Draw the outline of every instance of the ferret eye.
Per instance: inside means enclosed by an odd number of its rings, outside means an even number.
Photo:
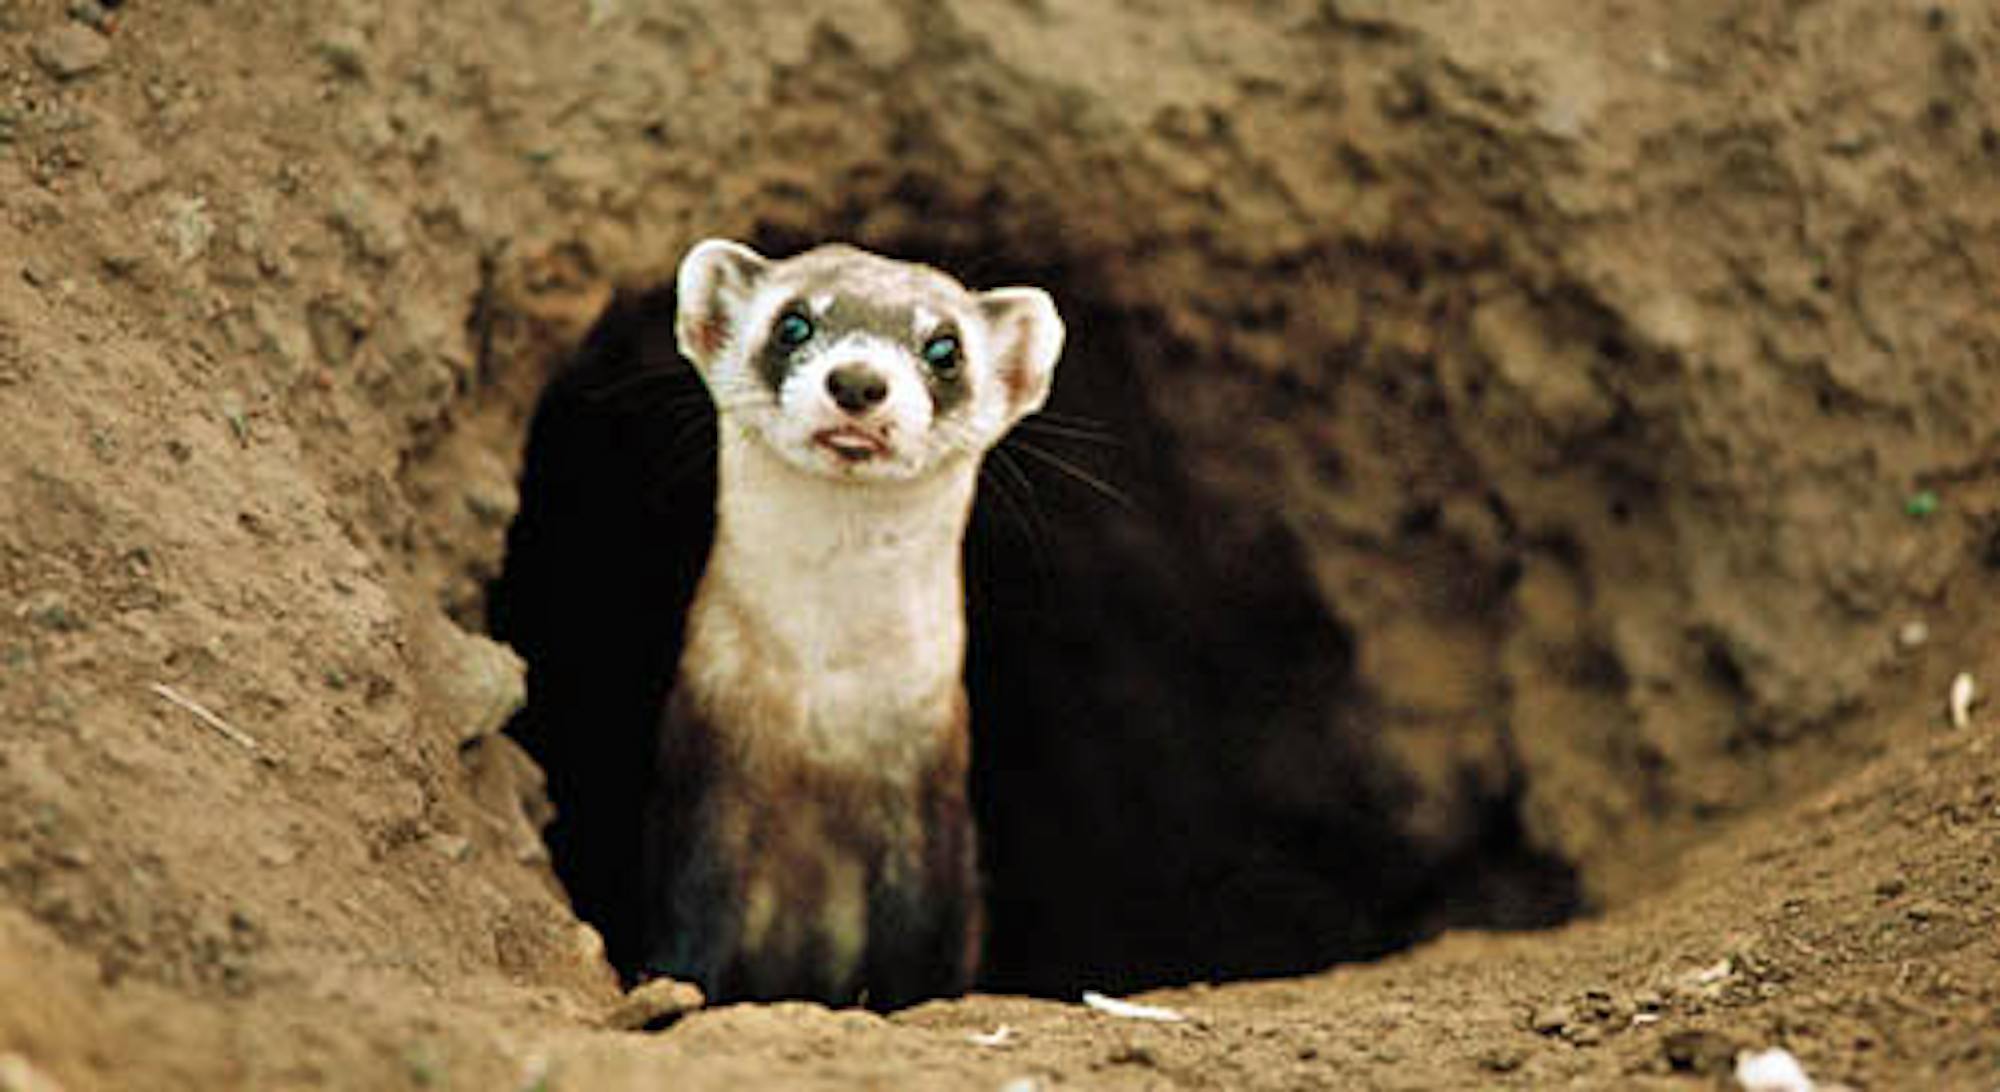
[[[778,319],[775,328],[775,336],[779,343],[786,348],[795,348],[810,340],[815,331],[813,324],[808,318],[796,312],[787,312]]]
[[[921,354],[926,363],[938,374],[947,376],[952,374],[959,368],[960,346],[956,337],[949,335],[940,335],[930,339],[922,348]]]

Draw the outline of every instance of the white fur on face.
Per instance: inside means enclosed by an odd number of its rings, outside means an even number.
[[[916,362],[903,347],[866,334],[852,332],[831,343],[793,369],[778,392],[777,411],[762,423],[762,438],[790,461],[816,471],[828,466],[854,477],[880,476],[905,477],[921,472],[937,454],[929,441],[934,411]],[[865,368],[888,383],[888,397],[863,415],[854,415],[840,407],[828,389],[829,376],[836,368]],[[829,431],[845,429],[868,433],[886,444],[887,454],[863,461],[848,461],[815,439]]]
[[[762,380],[753,373],[748,354],[737,355],[719,366],[710,387],[734,391],[761,390],[765,397],[717,402],[724,421],[753,435],[789,463],[805,471],[848,481],[909,480],[948,465],[975,459],[999,440],[1012,421],[1003,421],[1002,393],[979,370],[967,352],[969,399],[949,420],[939,420],[928,388],[924,364],[910,346],[859,331],[849,331],[807,346],[773,398]],[[828,389],[829,374],[842,367],[861,367],[887,383],[888,394],[882,403],[859,415],[840,408]],[[880,453],[864,459],[849,459],[819,439],[829,432],[859,433],[882,446]],[[753,308],[769,314],[774,323],[783,306]]]
[[[973,465],[1021,416],[1041,405],[1061,342],[1061,325],[1051,306],[1029,315],[1013,305],[1025,294],[1047,300],[1037,289],[1012,289],[976,295],[934,270],[841,247],[827,247],[787,261],[771,262],[736,244],[711,241],[692,250],[680,274],[684,308],[707,308],[683,320],[683,350],[698,364],[724,423],[765,444],[786,463],[820,476],[855,482],[910,480],[952,465]],[[775,395],[758,367],[774,325],[788,307],[797,308],[825,332],[801,347]],[[959,340],[966,396],[956,405],[937,413],[929,384],[930,366],[920,356],[925,341],[948,328]],[[827,394],[827,373],[850,363],[869,367],[889,385],[888,398],[866,414],[849,414]],[[845,298],[909,310],[908,329],[834,329],[830,320]],[[868,457],[848,457],[865,448]]]

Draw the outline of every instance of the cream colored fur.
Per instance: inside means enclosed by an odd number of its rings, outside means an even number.
[[[758,724],[727,726],[731,732],[754,733],[749,752],[769,743],[834,765],[874,767],[891,779],[915,778],[951,727],[959,699],[966,640],[960,554],[982,457],[1010,426],[1045,400],[1063,329],[1046,294],[1031,288],[974,294],[933,270],[836,247],[775,264],[736,244],[711,240],[691,250],[681,272],[682,348],[701,371],[719,408],[718,525],[715,546],[689,618],[682,682],[699,695],[731,695],[731,707],[759,709]],[[922,338],[924,324],[952,319],[963,347],[971,400],[951,421],[934,420],[919,360],[911,348],[854,333],[787,377],[775,397],[752,370],[750,355],[798,285],[787,280],[792,269],[836,274],[844,292],[905,293],[921,310],[911,336]],[[889,380],[889,394],[875,420],[893,448],[883,458],[852,466],[814,442],[815,433],[849,420],[824,390],[827,370],[863,360]],[[1003,351],[1028,371],[1010,384],[995,371]],[[705,342],[699,322],[721,322],[727,336]],[[815,314],[825,314],[831,297],[819,291],[805,301]],[[721,300],[723,316],[689,310]]]

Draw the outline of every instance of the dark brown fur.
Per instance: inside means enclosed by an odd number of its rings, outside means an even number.
[[[773,715],[753,689],[706,702],[685,685],[676,692],[665,718],[660,759],[661,789],[649,824],[653,850],[652,971],[699,984],[714,1002],[799,998],[892,1009],[930,997],[963,993],[976,972],[982,925],[974,828],[966,791],[969,744],[968,708],[961,690],[948,723],[898,728],[936,742],[919,777],[903,785],[870,769],[828,764],[794,746],[760,737],[755,728]],[[861,880],[859,937],[841,937],[839,874]],[[769,892],[770,905],[758,907],[759,885]]]

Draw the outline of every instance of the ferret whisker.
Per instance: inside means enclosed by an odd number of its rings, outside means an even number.
[[[665,495],[685,485],[693,475],[714,465],[717,446],[713,435],[698,427],[691,427],[677,433],[655,453],[654,461],[660,466],[661,472],[653,476],[659,495]]]
[[[1073,426],[1059,422],[1030,417],[1020,422],[1015,428],[1053,438],[1118,448],[1126,447],[1124,440],[1107,432]]]
[[[664,489],[672,489],[684,483],[688,475],[702,466],[712,464],[711,455],[716,446],[712,440],[703,438],[697,431],[692,430],[678,436],[655,452],[652,462],[657,469],[652,477]]]
[[[671,436],[676,440],[699,435],[713,433],[714,418],[713,414],[689,408],[669,417],[663,417],[663,422],[671,427]]]
[[[993,458],[982,466],[982,472],[990,470],[996,494],[1015,517],[1036,558],[1038,570],[1046,566],[1045,546],[1048,535],[1047,521],[1041,507],[1031,478],[1005,449],[995,448],[991,453]]]
[[[1032,456],[1046,465],[1083,485],[1129,512],[1139,512],[1139,506],[1129,494],[1074,462],[1017,436],[1011,439],[1011,444],[1026,455]]]
[[[996,448],[991,454],[999,457],[982,464],[980,472],[983,489],[990,483],[992,494],[996,499],[997,519],[1003,524],[1012,524],[1021,542],[1025,544],[1033,594],[1037,600],[1052,587],[1054,568],[1049,550],[1051,538],[1044,515],[1036,498],[1032,481],[1010,457]]]
[[[681,416],[694,416],[705,415],[710,409],[709,399],[705,396],[694,396],[682,391],[657,390],[630,395],[624,402],[623,408],[649,415],[654,413]]]
[[[682,379],[675,368],[661,367],[647,367],[587,388],[582,392],[584,397],[592,401],[601,401],[619,396],[636,388],[652,383],[659,383]],[[669,393],[683,393],[677,390]]]
[[[1113,435],[1113,431],[1107,422],[1092,417],[1045,408],[1030,416],[1027,420],[1048,423],[1054,423],[1082,431],[1087,431],[1109,436]]]

